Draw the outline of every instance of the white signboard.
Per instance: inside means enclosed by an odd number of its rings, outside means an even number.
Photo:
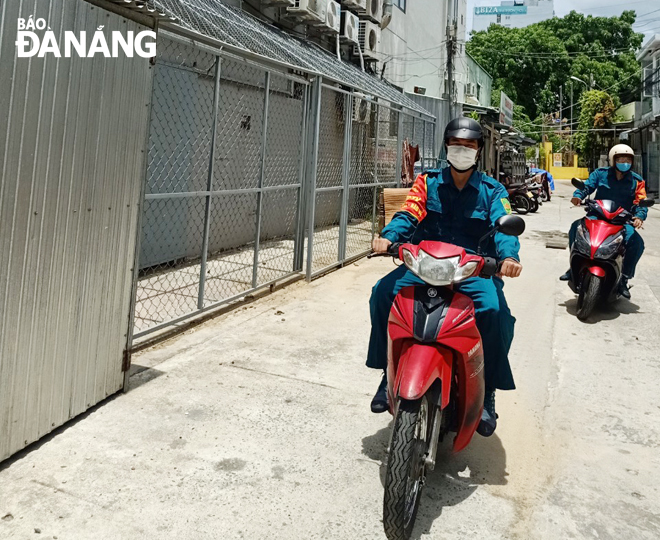
[[[563,166],[562,155],[561,153],[554,153],[553,156],[553,166],[556,167],[561,167]]]
[[[513,122],[513,112],[514,104],[512,100],[503,92],[501,92],[500,111],[500,123],[508,126],[512,126]]]

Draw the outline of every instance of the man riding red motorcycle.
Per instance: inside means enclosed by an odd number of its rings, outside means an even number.
[[[596,169],[585,183],[583,189],[576,189],[571,200],[572,204],[579,205],[583,199],[595,191],[595,199],[613,201],[616,208],[621,208],[633,215],[632,223],[625,224],[624,231],[625,256],[623,262],[622,274],[619,284],[619,294],[629,300],[630,296],[628,285],[628,280],[634,277],[636,266],[640,259],[644,250],[644,243],[640,235],[635,229],[641,228],[648,213],[647,208],[639,206],[639,202],[646,198],[645,183],[642,177],[631,171],[634,159],[634,151],[629,146],[622,144],[613,146],[609,153],[610,167]],[[578,228],[583,219],[574,221],[569,231],[569,242],[571,249],[575,242]],[[570,268],[565,274],[559,278],[563,281],[570,281],[572,277]],[[593,215],[587,218],[594,219]]]
[[[476,164],[484,143],[482,129],[478,122],[468,118],[456,118],[447,125],[444,137],[449,167],[418,176],[402,208],[373,243],[374,253],[385,253],[392,243],[409,241],[415,245],[425,240],[446,242],[476,253],[481,239],[488,237],[482,249],[483,255],[501,260],[500,276],[518,277],[522,269],[519,259],[519,243],[516,237],[497,232],[488,238],[498,219],[511,213],[507,192],[501,184],[478,170]],[[476,323],[482,338],[485,358],[484,374],[486,387],[482,417],[477,431],[484,436],[492,435],[496,427],[494,396],[496,388],[507,390],[515,388],[508,357],[508,353],[512,342],[515,319],[510,312],[503,293],[503,282],[499,276],[489,279],[473,277],[454,285],[454,290],[471,298],[474,303]],[[372,412],[388,411],[387,390],[387,373],[388,317],[395,297],[402,288],[425,283],[405,266],[401,266],[376,283],[370,301],[372,328],[367,363],[368,367],[384,370],[383,378],[371,405]]]

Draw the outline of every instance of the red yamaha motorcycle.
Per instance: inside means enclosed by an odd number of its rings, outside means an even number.
[[[449,432],[455,432],[453,448],[457,452],[468,446],[481,419],[484,397],[484,357],[480,333],[476,326],[473,301],[468,297],[453,291],[451,285],[473,277],[489,278],[497,274],[500,264],[494,259],[468,253],[464,248],[441,242],[424,241],[419,244],[391,244],[387,254],[402,260],[406,266],[427,284],[403,288],[394,300],[388,322],[388,399],[394,420],[390,443],[385,485],[383,523],[388,540],[407,540],[412,533],[427,470],[434,470],[437,446]],[[519,237],[526,225],[521,217],[509,215],[499,219],[494,229],[480,240],[480,245],[498,231]]]
[[[610,200],[594,200],[587,198],[582,203],[590,219],[584,218],[577,228],[576,237],[570,252],[570,271],[569,287],[578,295],[577,316],[580,320],[586,320],[600,300],[610,302],[620,299],[620,283],[625,252],[624,237],[624,225],[632,223],[634,216]],[[571,182],[577,189],[584,189],[585,183],[575,178]],[[653,199],[644,199],[638,204],[643,207],[653,206]]]

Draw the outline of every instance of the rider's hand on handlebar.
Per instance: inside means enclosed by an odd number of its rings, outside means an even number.
[[[523,268],[521,263],[511,258],[506,258],[502,263],[498,276],[502,277],[501,276],[513,278],[519,277]]]
[[[372,244],[372,248],[374,253],[386,253],[389,247],[392,243],[391,241],[385,238],[374,238]]]
[[[577,197],[572,197],[571,199],[571,203],[576,206],[579,206],[581,202],[581,199]]]
[[[635,229],[643,228],[643,220],[642,220],[639,218],[634,218],[632,223]]]

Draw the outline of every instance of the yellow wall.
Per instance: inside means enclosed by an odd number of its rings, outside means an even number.
[[[574,156],[574,167],[556,167],[552,166],[553,161],[552,150],[552,142],[544,142],[541,149],[542,154],[545,158],[545,169],[552,175],[554,179],[566,179],[577,178],[585,181],[589,176],[589,169],[578,167],[578,155]]]

